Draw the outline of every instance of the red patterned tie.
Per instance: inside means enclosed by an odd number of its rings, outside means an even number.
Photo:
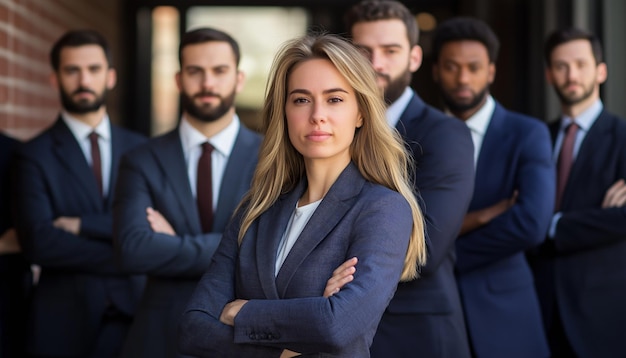
[[[214,148],[210,143],[206,142],[202,144],[202,153],[198,161],[197,176],[197,202],[199,214],[203,232],[210,232],[212,227],[213,219],[212,179],[211,158],[211,154]]]
[[[97,184],[101,197],[103,194],[102,172],[101,165],[101,159],[100,150],[98,142],[98,134],[95,132],[90,132],[89,136],[91,147],[92,164],[92,168]]]
[[[571,169],[574,159],[573,157],[574,145],[579,126],[573,121],[566,129],[559,156],[557,166],[558,164],[557,181],[557,194],[555,204],[555,211],[559,211],[561,204],[563,194]]]

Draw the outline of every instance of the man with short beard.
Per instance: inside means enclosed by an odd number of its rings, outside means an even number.
[[[207,269],[221,238],[222,233],[234,210],[249,187],[256,164],[261,137],[241,124],[234,107],[235,97],[244,87],[244,74],[239,70],[240,52],[237,42],[228,34],[211,28],[200,28],[183,34],[179,48],[180,69],[174,78],[180,91],[182,114],[178,127],[172,131],[156,138],[125,156],[122,160],[114,205],[114,237],[122,267],[129,272],[146,274],[148,278],[146,289],[122,353],[122,357],[142,358],[177,357],[177,323],[200,277]]]
[[[425,103],[410,87],[412,74],[421,66],[422,51],[418,43],[418,27],[414,15],[398,1],[366,0],[352,7],[346,15],[346,26],[354,44],[368,57],[378,75],[378,82],[388,104],[387,117],[389,125],[397,129],[412,152],[415,162],[415,191],[426,219],[428,253],[427,264],[422,268],[418,279],[400,284],[379,325],[371,347],[371,357],[411,357],[416,356],[461,358],[470,357],[462,309],[454,274],[455,251],[454,245],[471,197],[474,183],[473,148],[470,133],[466,126]]]
[[[447,111],[467,125],[471,131],[475,150],[476,172],[474,193],[456,244],[457,255],[456,270],[472,351],[474,357],[550,357],[543,328],[540,309],[531,271],[525,257],[525,251],[542,243],[549,224],[554,203],[555,175],[551,155],[550,140],[547,126],[539,120],[506,109],[491,96],[489,88],[495,78],[499,41],[489,26],[481,20],[468,17],[457,17],[442,22],[433,33],[433,77],[440,90]]]
[[[530,256],[550,347],[554,357],[623,357],[626,338],[626,293],[626,205],[626,121],[607,111],[600,98],[600,85],[606,81],[608,73],[599,39],[589,32],[574,28],[555,30],[547,39],[544,46],[545,72],[548,83],[552,85],[560,100],[562,115],[550,125],[554,146],[553,157],[558,169],[557,196],[555,208],[547,238],[543,245]]]
[[[54,124],[18,150],[16,161],[15,197],[13,202],[19,243],[26,258],[42,268],[32,299],[27,346],[29,357],[112,357],[118,355],[144,285],[144,278],[124,274],[116,264],[112,239],[112,200],[119,159],[124,153],[145,141],[144,137],[125,130],[112,124],[104,104],[108,92],[116,83],[116,72],[112,66],[110,49],[105,39],[95,31],[81,30],[67,32],[52,47],[50,58],[53,71],[51,82],[59,91],[63,110]]]

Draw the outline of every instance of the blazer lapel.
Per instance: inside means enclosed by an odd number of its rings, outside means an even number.
[[[61,164],[76,177],[76,180],[88,195],[90,200],[98,211],[102,210],[103,204],[101,196],[93,173],[75,137],[59,115],[57,120],[51,129],[51,133],[54,143],[54,151]]]
[[[492,185],[492,180],[488,180],[493,173],[490,172],[493,167],[494,159],[502,149],[503,146],[507,146],[510,141],[507,138],[508,132],[504,118],[505,114],[504,109],[496,101],[494,111],[485,132],[476,164],[475,177],[475,186],[473,198],[470,204],[470,210],[479,207],[484,207],[485,203],[476,201],[485,200],[485,197],[481,197],[480,193],[491,192],[484,187]]]
[[[104,199],[105,203],[105,207],[111,208],[114,194],[114,186],[115,186],[118,173],[120,159],[123,152],[124,143],[122,142],[121,133],[120,129],[111,124],[110,123],[111,143],[111,148],[112,152],[111,159],[111,164],[109,182],[109,186],[108,195]]]
[[[365,181],[354,164],[350,163],[342,173],[326,195],[301,233],[282,266],[276,278],[276,286],[281,297],[283,296],[291,280],[297,269],[311,252],[317,247],[320,242],[324,240],[331,231],[340,221],[352,206],[352,200],[360,191]]]
[[[196,202],[194,198],[190,187],[187,168],[178,129],[175,129],[160,138],[160,143],[152,147],[153,153],[156,159],[159,163],[162,171],[169,182],[174,192],[179,205],[180,212],[183,214],[187,221],[188,226],[193,233],[202,233],[201,225]]]
[[[245,166],[257,162],[250,159],[251,155],[256,157],[257,149],[254,143],[243,128],[240,129],[224,172],[221,186],[219,192],[217,207],[219,209],[215,212],[213,228],[221,228],[225,227],[229,220],[234,209],[241,199],[242,191],[238,188],[249,188],[251,178],[243,173],[247,172]]]
[[[276,203],[265,213],[258,220],[256,250],[258,269],[259,275],[265,296],[269,299],[279,299],[278,292],[276,288],[275,264],[279,244],[287,227],[289,221],[299,199],[306,188],[306,180],[302,180],[296,188],[278,199]]]
[[[398,130],[402,137],[406,137],[408,128],[417,124],[412,122],[419,120],[422,116],[426,108],[425,104],[421,98],[415,94],[412,98],[403,112],[400,118],[395,127]]]

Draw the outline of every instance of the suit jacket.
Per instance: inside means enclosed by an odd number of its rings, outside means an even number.
[[[468,211],[479,210],[511,197],[518,191],[517,201],[513,206],[486,225],[460,236],[456,242],[458,282],[464,307],[469,334],[473,349],[477,357],[526,357],[531,358],[550,357],[541,317],[541,313],[530,268],[525,257],[525,251],[539,245],[545,237],[554,206],[555,188],[556,181],[548,128],[542,121],[507,110],[497,103],[483,140],[477,163],[474,194]]]
[[[577,355],[581,357],[623,357],[626,338],[626,278],[626,224],[626,207],[600,208],[607,189],[619,179],[626,179],[626,121],[603,110],[586,135],[570,173],[564,192],[560,210],[562,215],[556,227],[554,239],[548,239],[533,261],[539,295],[548,328],[552,324],[553,310],[558,305],[563,326],[569,341]],[[559,128],[558,121],[551,126],[552,135],[555,139]]]
[[[77,141],[60,117],[51,127],[19,149],[17,155],[15,212],[19,240],[25,255],[33,263],[43,267],[33,298],[29,348],[31,354],[70,356],[84,356],[89,353],[107,305],[111,303],[120,311],[129,316],[133,314],[145,280],[139,277],[132,277],[122,273],[116,264],[112,243],[111,193],[104,199],[100,194],[93,173],[82,152]],[[115,126],[111,127],[112,152],[111,183],[116,178],[119,159],[122,154],[143,141],[143,137]],[[61,216],[81,217],[80,235],[75,235],[53,226],[53,220]]]
[[[124,357],[177,357],[176,332],[178,321],[199,279],[206,270],[219,243],[224,229],[241,199],[249,188],[256,165],[261,136],[241,126],[225,170],[215,212],[212,232],[203,234],[196,202],[190,187],[182,146],[178,129],[152,140],[123,158],[118,182],[114,207],[114,225],[115,239],[122,265],[127,272],[148,274],[148,283],[123,351]],[[146,207],[156,209],[166,218],[176,232],[177,237],[153,232],[146,218]]]
[[[296,189],[284,195],[254,222],[246,233],[239,248],[237,240],[240,216],[229,227],[208,271],[201,280],[189,304],[182,321],[179,341],[184,352],[205,357],[278,357],[283,348],[316,356],[335,357],[368,357],[370,344],[380,317],[392,296],[401,273],[412,226],[411,212],[405,199],[398,193],[366,181],[354,165],[350,164],[342,173],[324,198],[304,229],[275,278],[275,262],[279,244],[298,201],[307,186],[304,179]],[[322,297],[326,283],[335,268],[354,255],[359,259],[353,281],[329,298]],[[219,317],[224,305],[236,298],[249,300],[236,317],[234,328],[220,323]]]
[[[416,164],[415,188],[422,200],[422,209],[425,214],[429,253],[427,264],[423,268],[419,279],[399,284],[397,291],[382,319],[373,343],[371,352],[373,357],[409,357],[420,351],[424,357],[460,358],[469,356],[469,350],[461,305],[454,273],[455,251],[454,244],[472,195],[474,179],[473,145],[469,129],[462,123],[427,105],[416,95],[409,103],[396,127],[413,153]]]
[[[31,288],[32,278],[30,272],[30,266],[21,253],[13,254],[0,254],[0,357],[19,357],[25,355],[25,344],[26,322],[24,318],[27,314],[29,292]],[[19,141],[0,133],[0,236],[8,230],[14,227],[11,215],[11,174],[13,170],[13,163],[14,153]]]

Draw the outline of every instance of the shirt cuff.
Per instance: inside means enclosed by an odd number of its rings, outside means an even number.
[[[562,212],[558,212],[554,214],[554,215],[551,222],[548,235],[549,239],[554,239],[556,233],[556,229],[558,222],[562,216],[563,215]]]

